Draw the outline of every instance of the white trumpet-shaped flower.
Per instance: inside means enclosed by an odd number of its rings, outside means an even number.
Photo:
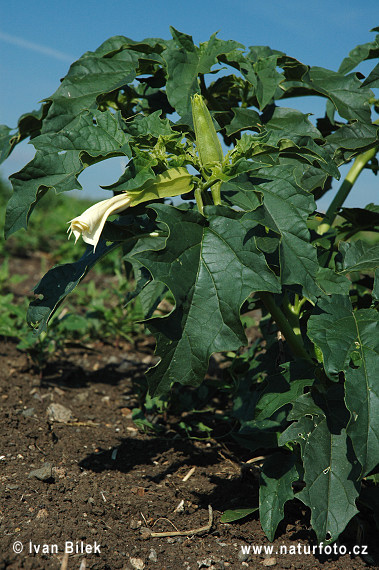
[[[69,234],[69,239],[73,233],[75,237],[75,243],[81,235],[85,242],[93,246],[95,250],[106,221],[110,215],[119,213],[130,205],[131,201],[131,197],[126,193],[122,193],[111,198],[99,202],[90,207],[79,216],[70,221],[70,226],[68,230]]]

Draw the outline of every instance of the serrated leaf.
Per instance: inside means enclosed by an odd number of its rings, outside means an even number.
[[[355,502],[359,494],[359,486],[354,480],[352,473],[354,469],[354,459],[349,452],[346,432],[343,428],[340,433],[331,433],[327,420],[324,416],[306,440],[303,455],[305,489],[295,496],[311,509],[311,523],[319,541],[335,541],[351,519],[358,511]]]
[[[174,39],[172,43],[168,44],[167,50],[162,54],[166,62],[168,75],[166,85],[167,95],[170,103],[183,118],[191,115],[191,106],[190,97],[199,91],[198,82],[198,73],[204,74],[210,72],[213,65],[217,63],[217,57],[244,46],[234,41],[225,41],[218,39],[214,33],[208,42],[204,42],[198,47],[194,44],[191,36],[182,33],[170,27]]]
[[[256,174],[262,178],[250,178],[243,176],[222,185],[221,189],[223,197],[227,203],[234,204],[246,210],[255,210],[255,219],[280,235],[281,280],[285,284],[301,283],[305,295],[314,300],[319,296],[325,295],[323,279],[317,279],[319,269],[316,250],[310,242],[310,236],[306,221],[309,214],[315,210],[314,197],[296,184],[295,168],[293,164],[284,165],[261,169]],[[257,195],[263,197],[263,209],[257,210]]]
[[[351,283],[345,276],[335,273],[332,269],[328,268],[319,267],[317,273],[316,277],[316,281],[319,286],[327,295],[336,294],[343,294],[347,295],[350,289]]]
[[[331,379],[337,380],[339,372],[348,370],[351,353],[355,350],[357,345],[367,346],[368,351],[372,350],[375,345],[372,333],[375,329],[378,321],[376,312],[369,309],[361,309],[357,311],[353,311],[349,298],[341,295],[334,295],[330,298],[324,298],[318,305],[323,312],[319,314],[312,314],[308,322],[308,334],[313,342],[317,344],[323,353],[323,359],[326,372]]]
[[[379,127],[372,124],[357,121],[353,123],[340,126],[336,131],[326,137],[327,146],[328,150],[334,153],[340,149],[354,151],[368,149],[379,142]]]
[[[173,135],[174,131],[171,129],[169,120],[160,118],[161,111],[159,110],[147,116],[139,115],[132,121],[126,123],[124,127],[128,134],[137,139],[141,137],[153,137],[157,138],[160,136],[164,137]]]
[[[109,112],[85,111],[56,133],[48,133],[39,136],[32,140],[37,150],[35,157],[19,172],[10,177],[13,187],[13,194],[8,204],[6,217],[5,232],[7,237],[19,229],[26,227],[31,210],[42,194],[49,188],[54,188],[56,192],[68,191],[74,189],[82,189],[77,177],[85,169],[85,160],[82,155],[88,155],[94,157],[104,157],[118,155],[127,155],[131,152],[128,144],[129,138],[119,127],[119,116],[114,116]]]
[[[37,329],[38,334],[46,330],[49,321],[62,301],[70,294],[95,264],[110,252],[127,240],[133,243],[138,240],[139,249],[150,248],[160,248],[164,246],[164,238],[145,236],[146,230],[151,232],[151,222],[145,217],[131,219],[128,215],[111,224],[117,228],[118,221],[123,231],[122,236],[118,235],[116,242],[106,246],[105,239],[100,239],[94,253],[92,246],[87,247],[86,251],[78,261],[56,266],[48,271],[34,289],[34,294],[43,296],[30,303],[27,315],[27,319],[30,325]],[[126,227],[122,227],[122,219],[132,222]],[[114,231],[109,233],[117,233]]]
[[[309,363],[296,361],[281,366],[285,369],[283,373],[270,376],[266,379],[266,385],[256,406],[255,420],[261,420],[269,417],[286,404],[292,404],[304,391],[304,387],[313,385],[314,379],[313,370],[310,369]]]
[[[115,53],[110,57],[102,57],[101,52],[97,53],[88,52],[71,65],[70,69],[55,93],[46,99],[52,102],[42,129],[42,133],[60,130],[78,114],[85,109],[97,109],[97,97],[113,91],[131,82],[135,79],[138,62],[138,53],[125,49]],[[62,113],[62,107],[67,111]]]
[[[356,46],[353,50],[351,50],[348,57],[344,58],[339,68],[339,72],[345,74],[349,72],[362,62],[368,59],[377,58],[379,55],[379,35],[377,35],[375,39],[371,42],[370,42]]]
[[[362,478],[378,465],[379,461],[379,387],[377,379],[379,360],[379,323],[376,317],[376,330],[372,330],[372,334],[376,337],[376,345],[374,349],[361,347],[357,350],[360,355],[361,363],[359,367],[346,369],[345,393],[346,405],[352,415],[347,428],[347,433],[352,441],[355,453],[362,467]],[[372,314],[373,320],[376,315]]]
[[[375,271],[379,266],[379,244],[375,244],[371,245],[361,240],[358,240],[354,242],[339,242],[339,249],[343,257],[342,274],[348,273],[356,271],[362,272],[367,271]]]
[[[279,85],[284,79],[283,75],[277,71],[277,56],[273,55],[259,60],[254,66],[254,71],[256,74],[256,94],[259,106],[260,109],[264,109],[267,104],[271,102]]]
[[[362,466],[362,470],[364,474],[377,465],[379,454],[379,386],[377,380],[377,373],[379,366],[379,316],[376,310],[370,309],[361,309],[354,312],[347,297],[335,296],[322,302],[324,313],[310,316],[308,327],[308,335],[320,348],[323,354],[325,371],[331,379],[338,380],[338,373],[344,371],[346,376],[345,387],[345,398],[347,407],[351,415],[347,429],[347,433],[351,438],[355,452]],[[359,359],[353,359],[354,355],[358,355]]]
[[[148,327],[157,337],[157,352],[161,357],[161,362],[147,374],[151,393],[162,393],[168,390],[173,382],[198,385],[204,377],[210,355],[215,351],[234,350],[246,342],[239,315],[240,306],[253,290],[279,291],[280,287],[277,279],[267,266],[264,257],[255,246],[253,238],[255,224],[248,215],[221,207],[207,209],[208,219],[193,211],[184,211],[165,205],[157,205],[152,208],[157,212],[159,220],[167,225],[170,232],[165,249],[159,252],[145,252],[135,256],[150,272],[154,279],[163,283],[170,289],[176,300],[175,310],[166,318],[149,320]]]
[[[364,208],[342,208],[339,212],[339,216],[343,217],[349,224],[343,223],[343,231],[349,231],[354,230],[354,232],[359,231],[379,231],[379,206],[375,206],[374,204],[369,204]],[[354,243],[353,241],[348,243]]]
[[[375,272],[374,281],[374,285],[372,295],[374,300],[379,301],[379,270],[378,268]]]
[[[316,139],[322,140],[322,136],[320,132],[309,120],[310,113],[306,114],[292,108],[280,107],[276,107],[273,112],[268,121],[263,123],[270,134],[270,142],[277,144],[278,141],[282,138],[291,138],[291,136],[303,137],[307,136]]]
[[[264,224],[281,236],[280,244],[281,278],[283,284],[301,284],[305,295],[313,300],[318,296],[323,296],[324,292],[316,281],[318,266],[316,250],[310,242],[310,236],[306,222],[308,215],[313,212],[315,208],[314,199],[312,195],[302,190],[296,183],[294,172],[294,165],[283,165],[265,169],[261,169],[257,175],[268,179],[267,183],[262,181],[254,189],[263,195],[263,207],[266,214]],[[252,192],[251,183],[249,188],[246,184],[244,188],[246,192]]]
[[[369,102],[372,97],[372,93],[370,89],[363,87],[361,83],[354,74],[346,76],[339,72],[335,72],[321,67],[312,67],[307,74],[305,74],[301,82],[286,82],[282,84],[291,94],[291,90],[298,95],[311,94],[321,95],[328,98],[336,109],[340,116],[348,120],[357,120],[363,123],[370,123],[370,104]]]
[[[110,246],[106,246],[105,242],[101,241],[94,254],[92,247],[88,247],[82,257],[76,262],[56,266],[47,272],[34,289],[35,295],[42,295],[42,298],[35,300],[30,303],[27,315],[27,320],[29,324],[35,328],[38,334],[46,330],[48,322],[60,304],[66,296],[70,294],[91,268],[95,264],[105,255],[119,245],[117,243]]]
[[[284,517],[284,507],[286,502],[294,498],[292,483],[300,478],[295,463],[295,456],[289,454],[277,453],[266,459],[263,465],[261,475],[259,493],[259,505],[260,521],[263,529],[267,537],[270,541],[274,540],[275,533],[278,525]]]
[[[112,113],[108,111],[102,112],[95,110],[92,111],[84,110],[62,129],[56,132],[43,134],[33,139],[33,145],[36,149],[50,153],[54,151],[58,152],[71,151],[81,153],[86,153],[94,157],[101,156],[105,157],[110,154],[115,153],[122,155],[131,156],[129,144],[130,138],[122,129],[122,121],[120,112]]]
[[[379,62],[372,70],[368,76],[365,80],[362,85],[366,87],[370,87],[371,89],[379,87]]]
[[[237,107],[232,109],[234,116],[232,120],[228,126],[227,124],[226,131],[227,135],[229,136],[237,132],[244,130],[250,130],[253,128],[257,130],[260,119],[259,114],[254,110]]]
[[[13,130],[5,125],[0,125],[0,165],[8,157],[11,151],[12,147],[11,142],[14,137],[14,134],[10,134]]]

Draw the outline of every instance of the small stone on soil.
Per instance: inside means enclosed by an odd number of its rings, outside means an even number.
[[[32,407],[27,409],[22,412],[22,416],[26,417],[30,417],[34,415],[35,411],[36,410]]]
[[[157,554],[155,550],[155,549],[152,548],[150,551],[149,556],[149,560],[151,560],[153,562],[157,562],[158,560]]]
[[[268,567],[273,566],[277,564],[277,561],[275,557],[269,557],[271,558],[266,558],[266,559],[262,561],[262,565]]]
[[[137,570],[143,570],[145,566],[145,565],[142,559],[138,558],[130,558],[129,562],[132,567]]]
[[[48,407],[46,412],[48,416],[49,420],[63,423],[67,423],[71,421],[76,420],[75,419],[71,410],[60,404],[56,403],[51,403]]]
[[[28,474],[28,478],[32,478],[34,477],[38,479],[38,480],[45,481],[51,478],[52,476],[52,470],[53,466],[50,462],[45,462],[41,468],[33,470]]]

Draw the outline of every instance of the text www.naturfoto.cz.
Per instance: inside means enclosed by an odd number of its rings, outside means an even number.
[[[333,553],[341,555],[347,554],[352,555],[364,555],[368,554],[367,545],[354,545],[349,551],[345,545],[339,545],[335,544],[331,545],[325,545],[321,542],[320,544],[312,546],[297,543],[297,545],[282,545],[274,550],[274,545],[241,545],[241,550],[243,554],[248,555],[250,554],[255,555],[270,555],[287,554],[291,555],[300,554],[308,555],[323,554],[329,555]]]

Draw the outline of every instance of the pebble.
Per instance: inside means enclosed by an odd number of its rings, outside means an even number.
[[[75,403],[79,404],[83,404],[88,399],[89,395],[89,391],[85,391],[77,394],[76,395],[73,399]]]
[[[39,510],[36,516],[36,519],[44,519],[48,518],[48,512],[45,508]]]
[[[32,478],[34,477],[38,479],[38,480],[45,481],[51,478],[52,476],[52,472],[53,464],[49,462],[45,462],[42,466],[42,467],[31,471],[28,475],[28,478]]]
[[[155,550],[156,549],[151,548],[149,555],[149,560],[151,560],[153,562],[157,562],[158,560],[157,554]]]
[[[35,411],[35,410],[32,406],[31,408],[25,409],[22,413],[21,415],[25,417],[32,417],[34,415]]]
[[[60,404],[56,403],[52,403],[47,408],[46,412],[48,416],[49,420],[63,423],[67,423],[71,421],[76,420],[71,410]]]
[[[149,528],[145,527],[141,527],[140,530],[141,537],[144,541],[145,540],[151,537],[151,532]]]
[[[210,558],[208,559],[198,560],[197,563],[199,568],[208,568],[212,566],[212,559]]]
[[[249,553],[246,553],[241,550],[238,553],[238,560],[241,562],[246,561],[249,557]]]
[[[267,558],[262,561],[262,565],[268,567],[273,566],[277,564],[277,561],[275,557],[269,557],[271,558]]]
[[[131,362],[124,360],[117,366],[116,371],[118,373],[123,374],[129,371],[133,365]]]
[[[130,564],[134,569],[139,570],[143,570],[145,566],[145,565],[142,559],[138,558],[130,558],[129,561]]]

